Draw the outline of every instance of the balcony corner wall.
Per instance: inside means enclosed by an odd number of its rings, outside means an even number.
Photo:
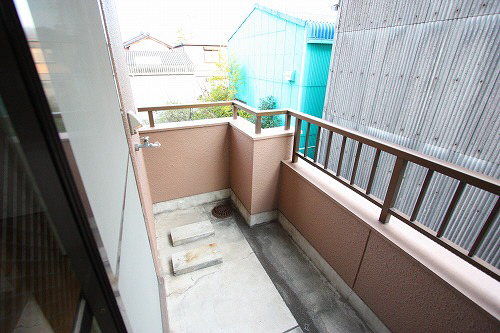
[[[230,122],[230,176],[231,198],[237,208],[250,226],[275,220],[279,217],[277,213],[279,193],[280,166],[282,160],[291,160],[293,137],[293,132],[282,128],[264,129],[261,134],[255,134],[253,125],[244,119],[240,119]]]

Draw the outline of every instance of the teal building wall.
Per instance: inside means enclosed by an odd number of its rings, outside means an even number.
[[[302,76],[303,79],[299,86],[299,107],[300,111],[317,117],[322,118],[327,81],[328,81],[329,68],[332,45],[321,43],[307,43]],[[310,130],[310,134],[308,144],[308,156],[313,158],[314,150],[311,146],[315,146],[318,129],[316,125],[311,125]],[[307,124],[302,124],[301,148],[305,147],[305,134],[307,130]]]
[[[258,107],[259,99],[271,95],[275,97],[277,108],[292,108],[321,118],[322,115],[331,54],[332,40],[310,40],[307,33],[308,29],[307,22],[275,11],[263,10],[256,6],[228,41],[228,50],[230,59],[234,59],[240,68],[244,82],[239,88],[237,98],[254,107]],[[308,155],[312,156],[314,152],[312,148],[316,141],[317,126],[311,126]],[[295,76],[293,81],[284,80],[286,71],[295,71]],[[305,143],[306,125],[304,123],[301,144],[302,148]]]
[[[305,27],[297,25],[297,24],[255,9],[247,18],[228,42],[228,53],[239,65],[243,76],[244,84],[240,87],[237,98],[254,107],[258,107],[259,99],[272,94],[277,102],[277,107],[298,107],[298,102],[300,74],[305,43]],[[284,80],[284,71],[295,70],[295,81],[289,82]]]

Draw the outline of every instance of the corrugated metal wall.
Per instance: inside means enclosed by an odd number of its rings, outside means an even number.
[[[450,0],[435,1],[377,0],[341,0],[339,24],[331,61],[329,83],[326,94],[323,118],[343,126],[393,142],[494,177],[499,178],[500,128],[499,54],[500,1]],[[468,185],[444,236],[466,249],[470,248],[474,239],[488,215],[496,198]],[[435,230],[443,217],[448,204],[458,183],[442,175],[435,174],[417,220]],[[410,163],[406,171],[403,187],[396,203],[396,208],[407,214],[411,213],[426,171]],[[498,216],[477,255],[500,269],[500,221]],[[379,198],[384,198],[395,159],[381,154],[372,193]],[[375,150],[363,147],[355,184],[366,188]],[[341,175],[349,179],[353,163],[356,145],[348,140]],[[336,170],[341,141],[340,136],[334,135],[329,169]],[[322,136],[320,163],[325,157],[326,135]]]

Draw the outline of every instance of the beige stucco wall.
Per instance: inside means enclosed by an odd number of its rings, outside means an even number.
[[[497,321],[443,281],[378,234],[374,232],[369,239],[366,251],[354,289],[356,293],[378,316],[393,332],[499,332],[500,326]]]
[[[492,332],[500,330],[499,318],[500,312],[497,299],[499,290],[498,282],[481,272],[411,228],[391,218],[390,222],[384,225],[377,221],[380,209],[303,161],[294,164],[282,162],[281,172],[279,210],[309,242],[392,332]]]
[[[291,159],[292,146],[293,140],[292,131],[285,131],[281,128],[271,129],[263,129],[261,134],[255,135],[253,124],[239,117],[238,121],[231,121],[230,126],[230,187],[251,215],[278,209],[279,179],[281,161]]]
[[[251,211],[252,204],[252,187],[253,165],[253,157],[254,141],[250,136],[246,135],[236,128],[230,128],[230,187],[249,212]]]
[[[161,202],[227,188],[231,188],[250,214],[255,214],[278,209],[280,162],[291,158],[293,131],[285,131],[281,128],[275,129],[265,129],[258,136],[254,132],[254,125],[240,117],[237,121],[226,118],[179,123],[162,124],[153,129],[148,128],[140,129],[141,136],[150,136],[150,142],[159,141],[163,146],[153,149],[143,149],[150,190],[153,203]]]
[[[292,169],[282,164],[280,188],[279,209],[283,214],[335,270],[350,287],[354,286],[354,281],[368,236],[369,228],[359,223],[353,223],[352,215],[337,205],[326,195],[316,188],[310,185],[307,180],[303,178]]]
[[[279,194],[279,180],[281,165],[281,161],[291,159],[293,142],[293,138],[290,134],[289,136],[280,136],[254,141],[253,181],[252,188],[252,205],[250,213],[253,214],[274,210],[278,208]]]
[[[160,148],[143,149],[148,179],[153,203],[161,202],[170,200],[229,188],[229,144],[227,120],[218,120],[214,121],[202,121],[192,122],[186,127],[179,123],[162,128],[159,126],[155,129],[146,129],[141,131],[141,136],[150,136],[150,142],[158,141],[162,144]]]

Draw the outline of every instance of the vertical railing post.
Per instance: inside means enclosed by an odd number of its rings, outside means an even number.
[[[358,166],[358,165],[363,143],[359,142],[358,143],[355,158],[355,159],[351,175],[350,185],[353,185],[355,180]]]
[[[310,129],[311,123],[309,122],[308,121],[307,126],[305,142],[304,153],[304,157],[307,157],[309,141]]]
[[[447,226],[449,223],[452,216],[453,212],[457,205],[461,197],[463,192],[466,185],[465,181],[460,181],[449,205],[445,215],[439,226],[439,228],[437,232],[436,237],[442,237],[445,231]]]
[[[416,219],[419,212],[425,196],[429,187],[431,179],[433,175],[434,171],[428,168],[425,179],[420,190],[417,200],[414,206],[413,211],[410,218],[410,222],[414,222]]]
[[[387,222],[389,214],[389,210],[393,207],[400,189],[405,170],[406,169],[407,161],[400,157],[397,157],[394,167],[389,185],[383,204],[381,213],[379,219],[380,222],[385,223]]]
[[[377,149],[375,155],[372,166],[371,170],[367,187],[366,192],[366,193],[368,196],[371,192],[372,187],[375,176],[376,170],[378,165],[379,157],[380,159],[381,150],[379,149]]]
[[[320,140],[321,132],[322,129],[319,125],[318,128],[316,136],[316,141],[315,145],[314,158],[313,158],[315,163],[318,161],[319,153]]]
[[[299,152],[300,140],[301,129],[302,121],[301,119],[296,118],[295,129],[293,146],[292,159],[292,163],[298,162],[297,161],[299,156],[295,155]]]
[[[341,169],[342,169],[343,157],[345,149],[347,137],[345,136],[343,136],[339,157],[337,169],[337,176],[340,177]]]
[[[149,119],[150,127],[154,127],[155,126],[154,121],[153,113],[152,111],[148,111],[148,115]]]
[[[484,224],[475,240],[468,254],[469,257],[473,257],[476,253],[484,238],[493,224],[499,211],[500,207],[500,199],[497,198],[494,208],[493,208]]]
[[[332,139],[333,135],[333,132],[331,131],[329,131],[327,147],[326,148],[326,153],[324,165],[324,169],[327,169],[328,164],[330,155]]]
[[[256,115],[255,132],[255,134],[259,134],[261,133],[262,121],[262,117],[260,115]]]
[[[236,120],[238,116],[238,111],[237,107],[233,104],[232,106],[233,112],[233,119],[235,119]]]
[[[286,115],[285,113],[285,120],[284,129],[286,130],[290,130],[291,119],[291,115],[287,113]]]

